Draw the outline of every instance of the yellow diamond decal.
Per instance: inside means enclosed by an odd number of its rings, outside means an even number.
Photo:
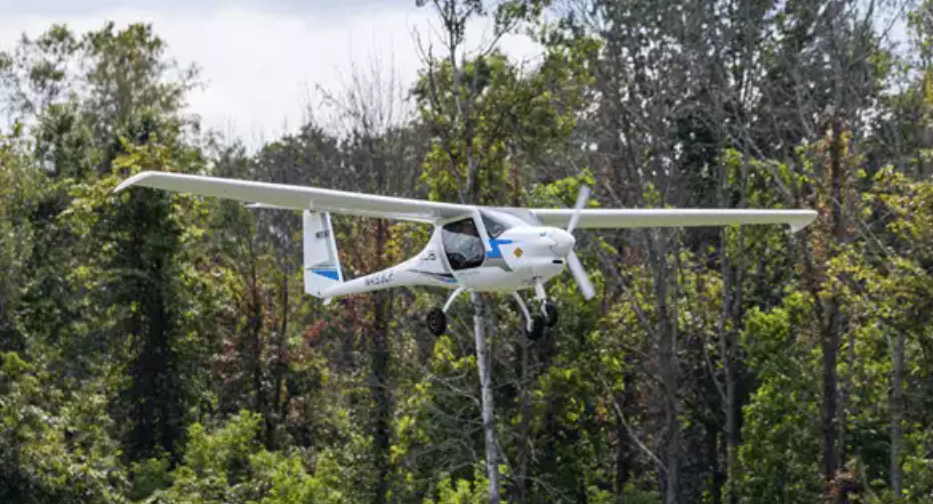
[[[518,247],[514,250],[514,255],[518,258],[520,258],[523,254],[522,248]]]

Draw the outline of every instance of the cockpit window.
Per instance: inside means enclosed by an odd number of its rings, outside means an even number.
[[[504,232],[507,228],[507,226],[501,222],[485,214],[482,214],[483,223],[489,236],[493,238],[496,238]]]
[[[485,249],[475,223],[472,218],[468,218],[449,223],[442,227],[442,241],[448,261],[454,270],[458,270],[480,266],[483,262],[485,257]]]

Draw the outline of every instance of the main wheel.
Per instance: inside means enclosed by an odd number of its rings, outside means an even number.
[[[429,329],[434,336],[442,336],[446,331],[447,323],[445,314],[442,309],[435,307],[429,311],[426,317],[426,322]]]
[[[543,335],[546,323],[546,320],[544,316],[540,314],[535,314],[537,315],[532,316],[532,326],[530,331],[526,328],[525,332],[526,336],[529,340],[535,341],[541,338]]]
[[[544,306],[546,314],[546,323],[548,328],[553,327],[557,324],[558,320],[558,312],[557,307],[553,302],[547,301]]]

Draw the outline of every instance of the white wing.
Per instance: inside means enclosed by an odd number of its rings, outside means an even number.
[[[794,233],[809,225],[817,216],[817,212],[810,210],[769,210],[747,209],[582,209],[577,227],[586,228],[632,228],[655,227],[695,227],[764,224],[788,224]],[[535,216],[545,225],[566,228],[574,212],[574,209],[531,209]]]
[[[116,192],[132,186],[139,186],[230,199],[250,203],[257,207],[321,211],[341,214],[424,222],[429,222],[462,215],[473,210],[473,206],[374,195],[301,186],[162,172],[147,171],[128,179],[117,187]],[[674,209],[582,209],[577,228],[618,228],[718,226],[738,224],[788,224],[794,232],[804,228],[816,218],[817,212],[810,210]],[[574,213],[574,209],[515,209],[534,214],[543,225],[566,227]]]
[[[472,206],[382,196],[309,187],[173,173],[147,171],[132,177],[121,183],[114,191],[119,191],[132,186],[138,186],[229,199],[251,203],[258,207],[303,210],[311,210],[341,214],[424,222],[432,222],[436,220],[461,215],[472,210]]]

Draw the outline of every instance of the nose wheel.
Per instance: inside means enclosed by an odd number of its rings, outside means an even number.
[[[535,341],[541,338],[544,334],[545,328],[551,328],[555,326],[558,320],[558,313],[556,305],[549,301],[543,304],[543,313],[537,313],[531,317],[530,326],[526,323],[525,331],[526,337],[531,340]]]
[[[544,316],[547,327],[553,327],[557,324],[558,318],[558,311],[556,305],[548,299],[542,282],[539,277],[535,282],[535,300],[540,304],[541,312]]]
[[[534,341],[539,340],[544,334],[546,319],[543,315],[537,314],[532,317],[529,328],[527,323],[525,329],[525,334],[528,339]]]
[[[540,305],[540,310],[536,309],[533,315],[528,309],[521,297],[516,291],[511,294],[518,304],[521,312],[525,320],[524,333],[529,340],[538,340],[544,335],[545,329],[556,325],[558,318],[558,313],[556,305],[549,301],[543,301]]]

